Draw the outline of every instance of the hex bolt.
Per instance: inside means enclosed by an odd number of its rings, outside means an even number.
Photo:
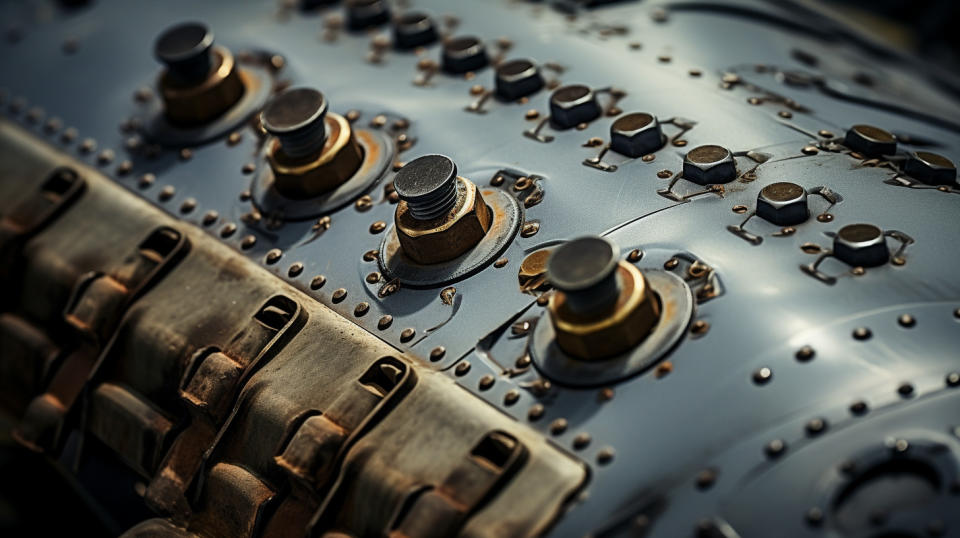
[[[197,22],[188,22],[173,26],[165,30],[156,40],[154,46],[154,53],[156,58],[167,66],[170,76],[183,86],[190,86],[198,84],[207,78],[212,68],[213,62],[211,55],[211,51],[214,41],[214,34],[205,24]]]
[[[447,156],[434,154],[420,157],[408,163],[398,171],[394,180],[394,185],[399,198],[407,203],[411,214],[416,220],[427,221],[435,219],[451,212],[457,204],[457,165]]]
[[[873,267],[885,264],[889,259],[890,255],[883,231],[879,228],[870,224],[851,224],[840,229],[834,237],[833,252],[835,257],[852,266],[859,267]]]
[[[731,152],[722,146],[714,145],[705,145],[691,149],[685,156],[682,169],[684,178],[701,185],[719,184],[728,183],[734,180],[737,176],[736,165]]]
[[[620,296],[622,287],[617,269],[619,262],[619,249],[612,241],[596,236],[585,236],[565,243],[553,251],[547,262],[547,276],[552,286],[564,293],[568,311],[579,317],[590,318],[612,309],[616,304]]]
[[[385,0],[348,0],[346,3],[347,17],[347,27],[351,30],[360,30],[384,24],[389,21],[390,16],[389,7]]]
[[[422,12],[411,11],[403,14],[396,19],[393,28],[393,41],[394,47],[400,50],[408,50],[431,44],[437,40],[438,36],[434,22],[428,15]]]
[[[938,154],[922,151],[913,152],[904,165],[903,171],[911,177],[923,183],[931,185],[952,185],[956,183],[957,172],[955,164],[947,158]]]
[[[442,67],[445,72],[452,74],[460,74],[478,70],[488,65],[489,60],[484,43],[474,36],[463,36],[448,40],[444,43],[442,57]]]
[[[890,132],[874,126],[866,125],[853,125],[845,134],[844,143],[849,149],[863,154],[869,157],[879,157],[885,155],[893,155],[896,151],[896,138]]]
[[[623,115],[612,123],[610,130],[611,149],[616,152],[629,157],[636,158],[653,152],[661,148],[664,144],[664,139],[659,122],[656,117],[647,113],[640,112]]]
[[[328,104],[321,92],[311,88],[298,88],[285,91],[272,99],[265,107],[261,114],[261,123],[266,131],[277,138],[285,155],[295,159],[315,155],[321,151],[326,140],[325,121]]]
[[[532,60],[520,58],[508,61],[501,64],[496,68],[495,87],[496,94],[501,98],[510,101],[516,100],[530,95],[542,89],[545,83],[538,67]]]
[[[595,94],[588,86],[576,84],[561,87],[555,90],[550,98],[550,112],[552,125],[560,129],[567,129],[598,118],[602,113]]]
[[[756,214],[762,218],[776,225],[785,226],[800,224],[809,218],[808,200],[806,191],[799,185],[787,182],[778,182],[766,186],[758,193]]]

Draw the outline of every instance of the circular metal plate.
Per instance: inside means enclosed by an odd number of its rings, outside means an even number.
[[[380,131],[358,129],[354,131],[356,140],[363,150],[363,160],[357,172],[348,180],[332,191],[309,199],[298,200],[285,197],[274,189],[274,176],[271,168],[266,162],[264,149],[259,162],[260,169],[254,177],[251,187],[252,203],[262,214],[284,220],[293,221],[313,219],[334,211],[348,204],[375,185],[383,177],[393,160],[395,150],[392,137]]]
[[[693,315],[694,300],[690,287],[679,277],[663,270],[643,270],[648,283],[660,301],[661,317],[649,336],[631,351],[608,359],[589,361],[570,357],[556,345],[553,326],[545,309],[536,325],[530,344],[531,357],[538,370],[557,383],[574,386],[597,386],[619,381],[637,374],[653,365],[666,355],[682,338]]]
[[[273,84],[270,75],[265,69],[251,66],[238,66],[239,75],[244,84],[245,90],[239,101],[222,115],[210,123],[195,127],[179,127],[172,124],[164,117],[162,99],[152,99],[146,114],[146,137],[152,141],[165,146],[181,147],[199,145],[222,136],[234,130],[246,121],[264,105],[271,93]]]
[[[499,190],[487,188],[479,190],[494,215],[493,225],[483,239],[472,249],[459,257],[447,262],[427,265],[416,264],[407,258],[401,250],[397,236],[395,225],[390,227],[380,245],[379,266],[387,280],[398,279],[402,286],[413,288],[428,288],[442,286],[464,278],[478,271],[491,262],[509,246],[519,229],[522,218],[522,210],[518,201],[509,194]]]

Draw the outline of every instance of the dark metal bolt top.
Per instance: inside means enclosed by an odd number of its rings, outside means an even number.
[[[512,101],[539,91],[545,84],[537,66],[530,60],[521,58],[508,61],[501,64],[497,67],[495,80],[496,92],[499,97]]]
[[[489,60],[485,46],[479,38],[472,36],[463,36],[448,40],[444,44],[442,58],[442,67],[445,72],[453,74],[460,74],[478,70],[488,65]]]
[[[615,304],[620,294],[620,283],[617,271],[619,260],[619,248],[612,242],[597,236],[586,236],[569,241],[555,249],[547,261],[547,273],[550,283],[565,295],[567,308],[575,314],[588,316],[607,309]]]
[[[427,14],[420,12],[407,12],[397,18],[393,28],[395,48],[402,50],[407,50],[433,43],[439,38],[433,21]]]
[[[879,157],[885,155],[891,155],[895,153],[897,144],[896,139],[893,134],[876,126],[862,125],[855,125],[845,133],[844,144],[850,149],[861,153],[869,157]]]
[[[774,224],[784,226],[800,224],[809,218],[809,212],[807,200],[807,194],[804,188],[799,185],[788,182],[778,182],[765,186],[758,195],[756,214],[762,218]]]
[[[350,30],[360,30],[366,28],[383,24],[389,21],[389,7],[385,0],[348,0],[346,3],[347,15],[347,25]]]
[[[211,50],[214,40],[214,34],[205,24],[197,22],[189,22],[176,25],[165,30],[155,41],[154,50],[155,57],[166,65],[173,78],[184,84],[196,84],[206,79],[212,68]]]
[[[570,128],[582,123],[590,122],[599,117],[603,113],[594,93],[589,87],[579,84],[573,84],[558,88],[551,95],[549,104],[551,121],[555,127],[562,129]]]
[[[400,199],[406,202],[413,217],[418,220],[431,220],[447,214],[457,205],[457,166],[448,156],[433,154],[420,157],[408,163],[396,173],[394,186]]]
[[[287,156],[295,158],[304,157],[315,154],[322,149],[326,138],[324,122],[328,108],[328,104],[321,92],[311,88],[297,88],[288,90],[274,97],[265,107],[261,114],[261,123],[266,131],[279,139],[283,151]]]
[[[835,257],[852,266],[873,267],[885,264],[889,259],[890,254],[883,231],[879,228],[870,224],[851,224],[840,229],[834,238],[833,253]]]

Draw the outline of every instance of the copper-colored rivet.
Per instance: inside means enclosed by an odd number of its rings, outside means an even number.
[[[479,380],[478,385],[479,390],[484,391],[489,390],[493,386],[495,382],[495,378],[490,374],[485,375]]]
[[[437,346],[431,350],[430,355],[430,360],[434,362],[441,360],[445,355],[446,351],[443,346]],[[460,363],[463,364],[467,364],[467,368],[469,368],[469,363]]]
[[[568,421],[563,418],[558,418],[551,422],[550,427],[550,432],[554,435],[559,435],[565,432],[568,426]]]
[[[591,440],[591,436],[587,433],[583,432],[576,435],[573,440],[573,448],[577,450],[581,450],[585,448],[590,444]]]
[[[401,342],[408,342],[414,338],[416,332],[414,328],[405,328],[401,333],[400,338]]]
[[[369,230],[371,234],[378,234],[382,232],[386,227],[386,223],[383,221],[376,221],[370,225]]]
[[[251,248],[255,245],[257,240],[256,236],[252,235],[247,235],[241,239],[240,245],[242,250],[247,250]]]
[[[471,364],[466,361],[458,363],[455,369],[455,376],[464,376],[469,372],[471,368]]]
[[[378,321],[378,326],[377,324],[379,330],[384,330],[388,328],[392,325],[393,319],[392,315],[383,315]]]
[[[504,396],[504,404],[508,406],[514,405],[518,401],[520,397],[520,393],[515,389],[510,389]]]
[[[268,264],[273,264],[280,260],[282,256],[282,251],[279,249],[272,249],[268,251],[265,257],[265,262]]]
[[[301,262],[292,263],[288,269],[288,277],[297,277],[303,272],[304,266]]]
[[[361,317],[365,315],[369,310],[369,304],[366,302],[361,302],[356,305],[354,311],[354,317]]]
[[[348,293],[346,289],[342,288],[338,288],[332,294],[331,298],[334,303],[339,303],[343,301],[346,297]]]
[[[311,290],[316,290],[321,288],[325,284],[326,280],[325,276],[321,275],[316,275],[311,279],[310,286]]]
[[[528,420],[533,421],[539,420],[543,416],[545,412],[545,407],[541,404],[537,403],[532,406],[528,411]]]

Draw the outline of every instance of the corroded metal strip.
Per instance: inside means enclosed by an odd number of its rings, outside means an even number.
[[[30,382],[29,399],[48,390],[34,368],[56,372],[65,362],[50,357],[75,343],[75,333],[64,329],[63,312],[80,277],[101,267],[120,267],[154,229],[176,226],[191,250],[139,297],[126,304],[116,328],[103,327],[99,335],[106,340],[97,359],[69,377],[84,388],[78,407],[51,400],[49,408],[64,407],[64,430],[97,437],[98,443],[82,443],[76,465],[95,458],[119,459],[147,482],[146,501],[171,519],[140,524],[128,534],[284,535],[335,530],[350,534],[384,534],[422,527],[436,517],[450,530],[473,536],[540,534],[555,520],[586,479],[585,467],[529,428],[510,419],[412,357],[408,357],[283,282],[198,229],[179,222],[131,194],[92,169],[54,151],[5,121],[0,123],[0,193],[0,213],[22,198],[18,193],[61,165],[74,168],[87,182],[87,193],[22,246],[20,280],[0,282],[5,294],[17,289],[0,330],[4,339],[23,335],[1,358],[4,371]],[[405,521],[400,513],[413,506],[420,521]],[[7,409],[20,414],[25,403],[4,402]]]

